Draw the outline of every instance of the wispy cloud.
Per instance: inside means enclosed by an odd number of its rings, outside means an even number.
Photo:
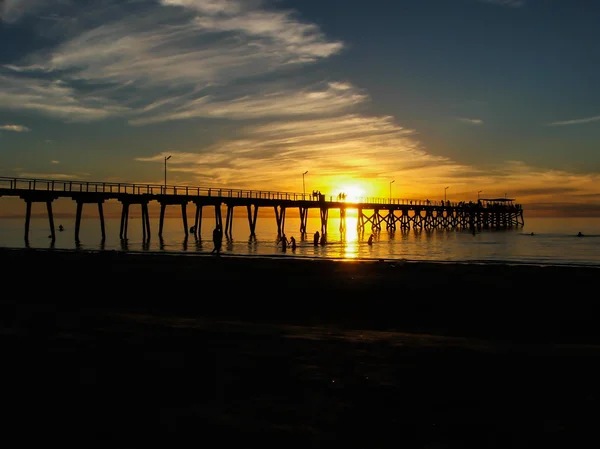
[[[181,184],[210,187],[228,186],[233,189],[259,189],[263,187],[275,190],[300,193],[302,189],[302,171],[309,170],[306,185],[308,190],[317,189],[327,194],[336,194],[345,186],[357,186],[365,192],[366,197],[386,194],[390,178],[396,178],[396,196],[409,199],[443,199],[444,188],[450,184],[449,196],[462,199],[475,198],[481,189],[487,197],[504,197],[505,193],[521,202],[556,201],[558,196],[583,203],[587,201],[582,195],[597,193],[600,178],[599,174],[581,174],[530,166],[521,161],[507,161],[503,163],[478,167],[461,164],[448,158],[431,155],[421,145],[415,132],[398,126],[391,117],[368,117],[357,115],[346,115],[331,119],[278,121],[246,129],[235,138],[220,141],[209,147],[184,151],[171,150],[167,152],[135,158],[139,161],[162,164],[165,156],[170,155],[169,171],[180,174]],[[255,176],[260,171],[260,180]]]
[[[25,14],[33,12],[43,6],[44,0],[0,0],[0,20],[7,22],[14,22],[21,18]]]
[[[57,160],[52,160],[51,163],[54,164],[58,164],[61,162]]]
[[[89,173],[75,173],[71,174],[61,173],[47,173],[21,172],[18,176],[25,178],[41,179],[58,180],[63,180],[61,179],[70,180],[76,180],[85,178],[89,176]]]
[[[236,138],[221,141],[210,147],[199,150],[183,152],[171,151],[170,171],[182,173],[189,184],[221,186],[225,185],[240,188],[257,188],[256,173],[260,171],[260,184],[285,191],[298,191],[298,177],[285,175],[295,168],[299,171],[304,170],[317,174],[323,184],[318,186],[319,190],[331,192],[341,185],[349,183],[360,184],[365,192],[372,191],[379,183],[386,182],[391,174],[404,179],[413,193],[419,189],[422,173],[428,171],[429,180],[443,182],[450,175],[469,169],[446,158],[432,155],[425,151],[417,139],[414,131],[403,128],[395,123],[392,117],[368,117],[354,114],[314,119],[277,121],[243,129]],[[138,161],[161,163],[167,153],[137,158]]]
[[[473,125],[481,125],[484,123],[483,120],[479,119],[465,118],[458,118],[458,120],[464,123],[470,124]]]
[[[548,126],[564,126],[571,125],[584,124],[593,122],[600,121],[600,114],[599,116],[589,117],[587,118],[575,119],[563,121],[559,121],[553,122],[548,124]]]
[[[525,2],[525,0],[476,0],[484,3],[488,3],[501,6],[512,7],[519,7],[524,6]]]
[[[285,116],[306,116],[344,112],[353,106],[366,101],[368,97],[360,92],[355,88],[346,84],[333,83],[326,85],[318,85],[300,89],[288,88],[284,90],[276,90],[269,88],[251,95],[236,97],[231,99],[207,95],[185,101],[173,108],[170,102],[150,105],[140,112],[139,116],[130,120],[130,124],[141,125],[164,121],[202,117],[209,118],[248,119],[257,118],[271,118]]]
[[[125,114],[136,124],[196,117],[251,117],[254,109],[256,117],[305,113],[332,113],[347,105],[351,106],[364,98],[335,87],[345,84],[333,82],[325,92],[311,92],[315,88],[291,78],[295,69],[333,56],[344,48],[341,42],[328,40],[316,25],[300,21],[293,11],[264,8],[253,2],[206,0],[164,0],[157,2],[123,2],[107,0],[96,4],[93,11],[82,10],[82,20],[65,31],[66,39],[56,47],[32,54],[5,66],[5,79],[9,78],[11,89],[0,88],[0,107],[33,108],[65,118],[93,119]],[[278,73],[279,91],[263,92],[256,84],[259,78]],[[312,111],[308,108],[309,100],[314,100]],[[55,97],[65,98],[58,105]],[[62,93],[54,95],[60,87]]]
[[[0,131],[9,131],[21,133],[22,132],[29,132],[30,130],[31,129],[23,125],[7,124],[5,125],[0,126]]]
[[[3,75],[0,70],[0,108],[19,110],[31,110],[54,116],[71,121],[88,121],[106,118],[112,115],[126,112],[127,108],[119,105],[116,101],[110,99],[85,95],[61,80],[60,79],[52,81],[27,77],[17,77],[5,71]]]

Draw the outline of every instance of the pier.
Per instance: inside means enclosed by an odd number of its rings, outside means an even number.
[[[183,231],[186,238],[190,233],[198,239],[204,207],[214,208],[215,226],[221,226],[227,239],[232,237],[234,207],[246,208],[250,238],[254,238],[259,208],[273,208],[278,235],[285,233],[286,210],[298,208],[300,219],[300,233],[305,235],[309,209],[319,210],[321,234],[327,234],[329,210],[339,210],[341,231],[345,230],[347,210],[357,210],[357,231],[364,232],[368,227],[373,232],[379,232],[384,228],[391,232],[398,230],[468,229],[472,230],[505,228],[524,225],[523,207],[510,198],[491,198],[474,201],[437,201],[389,198],[362,198],[352,201],[327,195],[223,188],[146,184],[95,182],[0,177],[0,197],[9,196],[22,198],[26,204],[24,234],[24,240],[28,242],[32,202],[46,202],[51,238],[56,239],[52,205],[54,200],[61,198],[71,198],[76,204],[74,241],[79,242],[79,232],[84,203],[98,208],[102,241],[106,239],[103,205],[106,200],[116,200],[121,203],[121,216],[119,236],[123,240],[127,239],[130,206],[141,207],[143,240],[150,240],[151,226],[148,210],[149,202],[154,201],[160,204],[158,235],[162,239],[164,219],[167,206],[178,206],[181,210]],[[187,205],[195,206],[194,225],[188,229]],[[225,209],[225,223],[223,228],[223,211]]]

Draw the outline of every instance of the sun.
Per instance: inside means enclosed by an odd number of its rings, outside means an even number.
[[[355,185],[351,185],[340,188],[339,193],[341,196],[340,198],[344,201],[353,203],[356,202],[360,202],[364,198],[365,194],[364,190],[359,187]]]

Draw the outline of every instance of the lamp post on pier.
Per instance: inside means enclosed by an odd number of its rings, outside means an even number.
[[[166,195],[167,183],[167,162],[171,157],[171,155],[168,155],[170,156],[164,158],[164,185],[165,193]]]
[[[450,187],[448,185],[446,188],[445,186],[444,193],[444,201],[448,200],[447,199],[447,193],[446,193],[448,188]]]
[[[477,192],[478,196],[478,201],[480,198],[480,193],[483,191],[481,190]]]
[[[389,187],[389,200],[391,204],[392,192],[392,185],[395,181],[396,180],[392,180],[391,182],[390,180]]]
[[[308,170],[306,171],[302,174],[303,188],[303,201],[305,198],[305,176],[308,172]]]

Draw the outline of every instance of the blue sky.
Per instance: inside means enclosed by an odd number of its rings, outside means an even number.
[[[451,199],[468,200],[478,196],[510,196],[538,211],[558,209],[600,214],[600,87],[600,2],[577,0],[485,0],[309,1],[131,0],[3,0],[0,28],[0,176],[163,183],[164,156],[172,155],[168,165],[169,183],[302,192],[302,173],[308,169],[307,188],[335,194],[350,190],[369,196],[386,196],[392,179],[395,197],[442,199],[446,185]]]

